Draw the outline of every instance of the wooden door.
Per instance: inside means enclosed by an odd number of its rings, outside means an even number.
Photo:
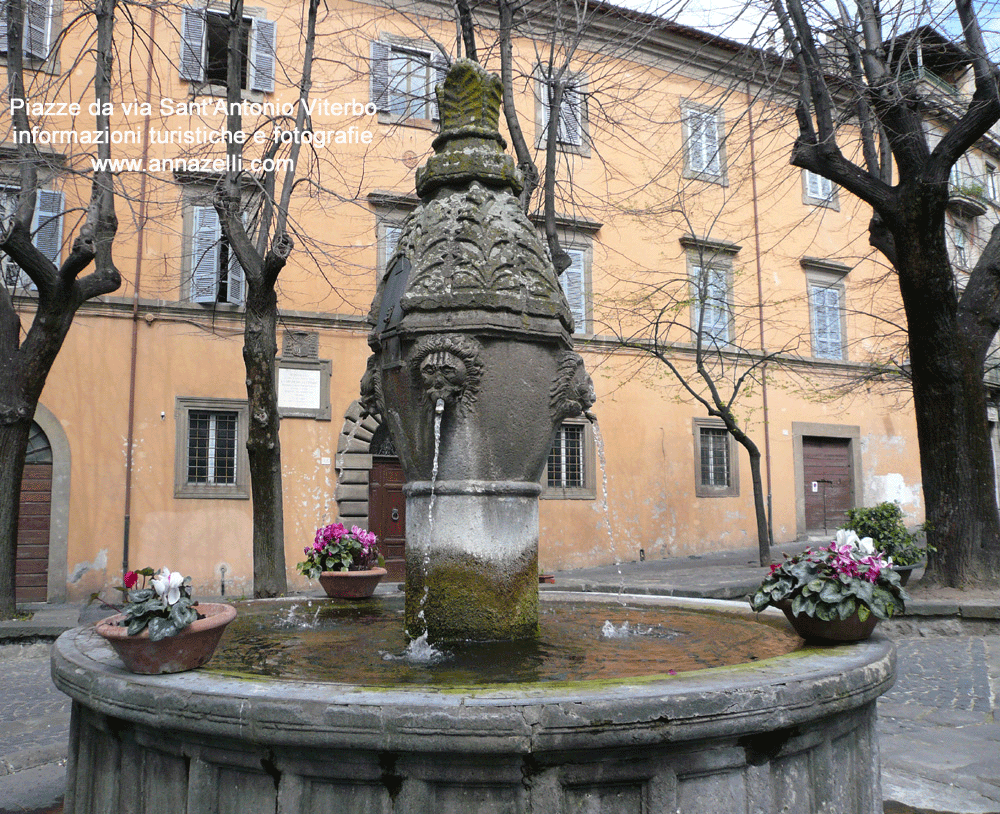
[[[49,531],[51,508],[52,463],[25,464],[21,487],[17,546],[15,595],[17,603],[47,601],[47,576],[49,552]]]
[[[805,498],[805,517],[807,530],[811,532],[831,532],[842,526],[846,519],[846,511],[853,506],[854,489],[852,459],[849,439],[817,437],[803,437],[803,463]]]
[[[403,493],[405,478],[398,458],[374,456],[369,479],[369,530],[375,533],[379,541],[388,572],[386,579],[390,581],[403,581],[405,577],[405,497]]]

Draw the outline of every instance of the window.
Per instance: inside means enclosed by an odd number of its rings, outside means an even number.
[[[415,120],[436,120],[438,116],[435,86],[444,80],[448,65],[429,47],[423,47],[418,44],[402,44],[373,41],[370,48],[371,64],[371,99],[379,111],[388,115],[392,121]]]
[[[224,87],[226,83],[228,47],[228,12],[193,8],[186,6],[182,8],[180,72],[181,79]],[[274,91],[276,26],[274,22],[258,17],[245,17],[241,27],[241,87],[245,90],[269,92]]]
[[[989,200],[995,203],[1000,203],[1000,181],[998,178],[997,167],[989,163],[985,164],[985,187],[987,196]]]
[[[692,331],[696,337],[700,336],[703,345],[725,346],[731,339],[730,273],[728,268],[717,265],[709,265],[700,258],[690,264],[692,291]]]
[[[703,419],[695,418],[693,422],[695,447],[696,497],[725,497],[739,495],[737,460],[733,438],[722,422],[715,419]]]
[[[803,170],[803,202],[808,205],[814,205],[835,208],[837,203],[836,187],[831,180],[809,170]]]
[[[58,267],[61,262],[62,232],[62,214],[64,210],[64,195],[61,191],[38,190],[32,226],[33,240],[35,246]],[[28,276],[4,253],[0,253],[0,270],[5,287],[12,288],[34,289],[34,285]],[[0,187],[0,229],[6,227],[15,213],[20,189],[10,187]]]
[[[45,60],[49,54],[51,21],[53,17],[53,0],[24,0],[23,5],[25,16],[23,47],[25,56],[38,60]],[[8,50],[6,13],[6,3],[0,0],[0,53],[6,54]]]
[[[198,205],[190,208],[191,225],[190,258],[190,298],[192,302],[242,304],[245,299],[245,279],[243,270],[227,241],[223,238],[218,214],[214,207]]]
[[[571,263],[559,277],[560,284],[567,299],[574,322],[574,334],[587,333],[588,323],[587,319],[586,272],[586,252],[582,249],[563,247],[563,250],[571,257]]]
[[[593,499],[596,495],[594,471],[595,451],[592,431],[588,423],[581,421],[565,421],[558,430],[548,456],[545,472],[542,479],[543,490],[541,497],[546,498]]]
[[[557,132],[557,142],[564,151],[589,154],[586,145],[587,114],[585,88],[586,82],[583,74],[574,74],[564,86]],[[552,90],[551,84],[541,72],[537,82],[538,146],[543,148],[546,143],[550,118],[550,94]]]
[[[954,253],[954,262],[962,268],[968,268],[970,265],[970,241],[971,225],[969,221],[962,218],[955,217],[953,221],[952,238]]]
[[[813,357],[842,360],[845,354],[842,325],[843,317],[843,287],[839,284],[830,284],[822,282],[810,282],[808,295],[809,299]]]
[[[177,432],[175,498],[248,498],[248,463],[245,450],[248,423],[246,402],[223,399],[178,398],[175,413]]]
[[[721,111],[685,105],[683,116],[685,153],[685,176],[725,184],[725,156],[721,137],[724,131]]]

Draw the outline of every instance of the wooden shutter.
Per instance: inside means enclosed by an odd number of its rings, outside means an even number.
[[[433,80],[432,78],[431,86],[428,90],[429,104],[429,108],[431,119],[437,121],[440,117],[437,100],[436,87],[439,84],[443,84],[446,78],[448,70],[448,65],[445,59],[439,53],[430,57]]]
[[[580,145],[582,141],[582,97],[578,90],[572,87],[566,87],[563,94],[563,99],[560,114],[559,131],[558,138],[563,144]]]
[[[220,249],[219,243],[221,231],[217,212],[212,206],[195,206],[192,211],[193,218],[192,251],[191,262],[192,274],[191,301],[214,303],[218,296]]]
[[[8,49],[7,34],[6,5],[6,0],[0,0],[0,52],[6,53]]]
[[[564,249],[571,259],[571,264],[560,276],[560,282],[573,316],[575,333],[586,333],[585,265],[584,251],[576,249]]]
[[[51,0],[28,0],[25,4],[25,19],[24,50],[25,54],[40,59],[44,59],[48,56],[49,44],[49,33],[51,14]]]
[[[698,266],[692,266],[693,298],[692,315],[693,319],[692,330],[697,334],[700,326],[702,338],[720,344],[729,343],[729,318],[728,273],[726,269],[712,267],[705,269]]]
[[[371,100],[379,111],[388,111],[389,105],[388,87],[389,83],[388,64],[390,48],[387,44],[373,40],[370,44],[371,94]]]
[[[807,194],[811,197],[822,200],[826,200],[832,197],[832,182],[828,179],[812,171],[806,170],[807,182]]]
[[[843,347],[841,327],[841,313],[840,292],[839,288],[817,285],[812,285],[811,296],[813,335],[813,356],[832,359],[841,359],[843,355]]]
[[[204,81],[204,62],[203,58],[205,43],[206,26],[205,13],[202,9],[184,6],[182,12],[180,60],[180,75],[182,79],[197,82]]]
[[[249,71],[250,75],[249,82],[251,90],[266,92],[273,92],[275,85],[275,76],[276,58],[275,54],[276,40],[276,22],[264,19],[252,18],[252,40]]]
[[[721,173],[721,166],[719,154],[718,118],[715,112],[697,111],[693,110],[688,112],[686,116],[688,141],[687,145],[688,165],[689,170],[696,172],[704,172],[717,175]]]
[[[64,196],[62,192],[42,189],[38,191],[33,225],[34,239],[35,246],[59,268],[60,264],[62,241],[62,214],[64,210]]]
[[[246,282],[244,270],[230,243],[228,247],[227,286],[227,302],[236,305],[242,305],[246,297]],[[248,225],[245,211],[242,220],[245,229]]]

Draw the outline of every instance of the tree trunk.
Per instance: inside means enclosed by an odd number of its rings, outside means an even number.
[[[249,431],[247,445],[250,467],[253,521],[254,597],[272,597],[284,594],[287,588],[284,548],[281,459],[279,434],[280,420],[277,404],[275,359],[277,351],[276,336],[278,312],[276,294],[272,286],[263,292],[250,283],[249,274],[245,317],[244,350],[249,410]]]
[[[0,427],[0,547],[0,562],[11,566],[0,568],[0,619],[12,618],[16,609],[16,557],[19,517],[20,487],[31,423],[29,418],[3,423]]]
[[[759,563],[762,567],[771,565],[770,539],[768,519],[765,502],[765,498],[761,468],[761,455],[755,444],[753,449],[747,448],[749,456],[751,473],[758,544]]]
[[[954,283],[943,234],[926,228],[927,219],[913,217],[892,229],[897,250],[900,288],[908,323],[912,385],[926,509],[928,542],[937,549],[930,557],[929,577],[946,586],[996,585],[1000,574],[1000,522],[994,490],[994,473],[987,417],[986,393],[977,342],[960,329]]]

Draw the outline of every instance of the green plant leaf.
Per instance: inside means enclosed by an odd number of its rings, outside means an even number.
[[[861,604],[857,609],[858,615],[859,620],[863,622],[867,620],[870,617],[871,613],[870,609],[865,605]]]

